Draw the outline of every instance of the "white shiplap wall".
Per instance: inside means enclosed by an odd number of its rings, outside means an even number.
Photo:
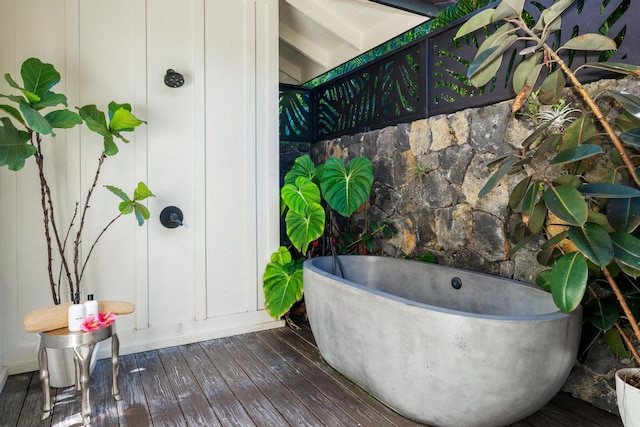
[[[117,320],[122,352],[126,353],[276,326],[264,311],[260,277],[269,256],[278,244],[278,0],[173,1],[115,0],[100,2],[89,0],[0,0],[0,75],[9,72],[18,77],[21,62],[32,55],[54,64],[64,78],[56,90],[67,94],[71,107],[94,103],[104,110],[109,101],[132,102],[134,113],[149,123],[132,135],[130,144],[119,144],[120,153],[105,163],[100,183],[116,185],[131,193],[138,181],[145,181],[158,197],[150,199],[151,221],[140,229],[131,216],[121,219],[97,246],[84,280],[84,290],[101,298],[136,302],[136,313]],[[36,368],[35,336],[23,332],[20,319],[27,312],[50,304],[35,169],[31,163],[21,172],[0,171],[0,384],[4,366],[12,373]],[[86,192],[102,143],[87,130],[59,131],[55,143],[56,151],[49,154],[49,166],[55,171],[56,201],[67,218],[73,204]],[[94,195],[85,243],[114,215],[118,199],[100,187]],[[181,208],[185,216],[183,228],[165,229],[157,220],[160,210],[171,204]],[[185,75],[186,84],[180,89],[167,88],[162,80],[169,67]],[[2,79],[0,93],[10,92]]]

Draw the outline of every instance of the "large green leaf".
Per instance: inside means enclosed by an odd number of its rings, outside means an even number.
[[[463,24],[457,32],[453,40],[455,40],[479,29],[485,27],[491,23],[494,13],[494,9],[490,8],[482,11],[474,15]]]
[[[315,165],[311,159],[309,155],[303,155],[296,158],[293,165],[291,169],[285,176],[284,180],[284,184],[294,184],[297,178],[301,176],[305,177],[319,184],[319,180],[317,180],[317,169]]]
[[[8,117],[1,117],[0,121],[2,125],[0,125],[0,166],[6,166],[13,171],[17,171],[23,168],[26,159],[36,153],[36,148],[28,142],[29,140],[28,134],[19,132]]]
[[[492,35],[485,40],[479,48],[475,58],[469,67],[467,72],[467,76],[472,84],[477,87],[481,87],[494,78],[499,69],[502,62],[502,54],[518,40],[518,36],[509,32],[515,28],[510,24],[504,24]]]
[[[522,203],[522,211],[527,214],[531,215],[538,200],[539,190],[540,181],[534,180],[526,192],[523,198]]]
[[[627,112],[640,119],[640,98],[634,95],[624,92],[609,90],[608,89],[607,93],[616,99],[623,107]]]
[[[632,275],[634,278],[640,276],[640,239],[630,234],[622,232],[617,232],[609,234],[613,244],[614,256],[618,264],[622,264],[631,268],[637,270],[637,274]],[[624,272],[629,272],[626,268]]]
[[[343,216],[348,217],[354,212],[366,203],[369,198],[373,183],[373,170],[371,162],[365,157],[358,157],[351,160],[348,166],[340,159],[334,158],[330,158],[325,164],[321,185],[322,194],[330,207]]]
[[[90,130],[104,137],[111,136],[111,134],[108,128],[105,115],[103,112],[98,109],[96,105],[87,105],[79,108],[79,113],[89,129]]]
[[[45,115],[44,117],[49,123],[52,128],[65,129],[72,128],[77,125],[82,123],[82,119],[79,114],[65,109],[59,110],[52,111]]]
[[[531,176],[527,175],[525,178],[520,181],[512,191],[510,196],[509,203],[509,208],[514,209],[519,205],[527,191],[529,187],[531,180]]]
[[[36,58],[29,58],[23,62],[21,69],[21,74],[25,89],[40,98],[60,81],[60,75],[56,70],[53,65],[44,63]]]
[[[619,332],[616,328],[613,328],[608,330],[605,334],[604,338],[606,343],[611,350],[617,357],[622,358],[631,358],[632,354],[628,351],[626,346]]]
[[[560,15],[576,0],[558,0],[552,5],[543,10],[540,16],[539,20],[534,29],[540,31],[547,26],[553,25],[556,20],[560,18]]]
[[[616,304],[608,300],[592,299],[584,303],[585,313],[585,318],[596,327],[602,331],[606,331],[614,327],[620,316]]]
[[[551,278],[551,290],[553,299],[557,307],[561,310],[566,312],[570,312],[576,309],[582,300],[586,290],[588,275],[588,270],[586,261],[582,254],[578,252],[574,252],[562,256],[557,260],[552,269]]]
[[[492,174],[478,194],[478,197],[482,198],[492,190],[511,169],[514,164],[519,158],[512,156],[505,159],[504,162],[501,166],[496,172]]]
[[[537,234],[542,228],[545,222],[546,217],[547,213],[547,208],[544,202],[541,199],[534,207],[533,212],[529,215],[528,228],[532,233]]]
[[[573,148],[589,140],[596,135],[597,131],[593,121],[588,115],[583,115],[569,125],[562,136],[562,143],[560,149]]]
[[[576,147],[567,149],[559,153],[551,160],[550,164],[564,164],[576,162],[580,160],[586,159],[599,154],[601,154],[604,152],[600,146],[593,144],[583,144]]]
[[[263,289],[265,297],[265,309],[273,318],[278,319],[288,312],[295,302],[299,301],[303,295],[303,272],[301,266],[290,261],[285,263],[281,263],[282,256],[276,252],[272,257],[272,261],[268,263],[263,276]],[[286,248],[280,247],[279,252],[284,251],[288,252]]]
[[[640,226],[640,197],[633,198],[624,198],[610,199],[606,205],[606,215],[610,224],[617,231],[631,233]]]
[[[588,209],[585,201],[582,195],[575,189],[569,186],[562,185],[557,187],[548,189],[543,196],[548,209],[567,224],[577,226],[582,226],[586,221],[588,217]]]
[[[587,223],[580,227],[570,227],[568,235],[570,239],[582,253],[588,259],[600,267],[605,267],[613,260],[614,250],[612,242],[608,232],[600,225],[592,223]]]
[[[155,196],[147,186],[144,182],[139,182],[135,190],[134,191],[133,200],[137,201],[141,201],[146,199],[150,197],[155,197]]]
[[[603,198],[635,198],[640,197],[640,190],[632,187],[620,184],[602,183],[594,183],[590,184],[586,184],[578,188],[579,192],[588,197]]]
[[[496,8],[494,13],[492,17],[492,22],[498,22],[504,19],[516,18],[522,13],[524,6],[525,0],[503,0]]]
[[[627,145],[635,147],[640,149],[640,128],[635,128],[620,134],[620,140]]]
[[[614,40],[601,34],[591,33],[587,33],[575,37],[566,42],[560,49],[595,51],[617,50],[617,45]]]
[[[53,129],[51,125],[38,111],[34,109],[29,105],[23,102],[19,106],[21,112],[29,128],[35,132],[45,135],[53,134]]]
[[[544,104],[552,104],[557,103],[561,99],[564,88],[566,84],[566,78],[564,74],[561,70],[556,70],[546,77],[540,87],[538,94],[539,101]]]
[[[121,107],[114,111],[111,117],[109,125],[109,129],[114,132],[132,131],[136,127],[142,124],[143,122],[133,115],[130,111],[123,107]]]
[[[320,204],[321,199],[319,187],[305,176],[298,176],[294,184],[285,184],[281,190],[281,195],[282,199],[290,209],[299,215],[305,215],[306,212],[309,205],[313,203]]]
[[[520,93],[527,86],[527,92],[530,93],[534,86],[542,69],[542,65],[541,63],[543,55],[539,52],[534,55],[529,56],[522,60],[516,68],[514,72],[512,83],[515,93]]]
[[[315,203],[309,205],[305,214],[299,214],[290,209],[285,218],[286,229],[287,235],[294,247],[304,255],[306,254],[309,243],[319,238],[324,233],[325,216],[325,212],[320,204]]]
[[[0,110],[4,111],[14,118],[21,124],[26,127],[26,124],[19,110],[14,107],[7,105],[0,105]]]

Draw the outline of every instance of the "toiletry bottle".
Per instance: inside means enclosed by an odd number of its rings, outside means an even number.
[[[87,297],[88,300],[84,303],[85,309],[85,318],[87,319],[91,318],[95,321],[99,320],[98,319],[98,303],[94,298],[93,294],[89,294]]]
[[[80,331],[85,318],[85,306],[79,302],[79,293],[76,293],[74,297],[74,303],[69,307],[68,314],[68,329],[73,332]]]

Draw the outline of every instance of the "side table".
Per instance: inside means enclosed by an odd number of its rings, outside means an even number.
[[[84,425],[90,425],[91,408],[89,398],[89,379],[90,375],[89,368],[91,357],[96,343],[112,337],[112,394],[116,400],[121,400],[117,379],[119,363],[119,345],[114,322],[110,325],[90,332],[72,332],[65,328],[44,332],[39,332],[40,340],[40,346],[38,352],[38,359],[40,370],[40,377],[44,393],[43,420],[50,416],[52,405],[50,394],[48,361],[46,349],[73,349],[76,374],[76,390],[81,392],[81,412]]]

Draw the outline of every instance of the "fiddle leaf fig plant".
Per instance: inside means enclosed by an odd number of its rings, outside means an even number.
[[[104,161],[119,152],[115,140],[130,142],[121,134],[132,130],[144,123],[133,115],[129,104],[109,103],[107,115],[94,105],[83,106],[76,112],[69,110],[66,96],[52,91],[53,87],[60,82],[61,76],[52,64],[47,64],[36,58],[28,58],[21,66],[22,87],[10,74],[5,74],[5,78],[10,87],[21,93],[0,96],[13,104],[0,104],[0,112],[4,112],[8,117],[0,117],[0,165],[14,172],[23,169],[28,159],[33,157],[36,164],[40,187],[40,197],[45,239],[47,246],[47,266],[51,293],[54,305],[62,302],[62,286],[68,287],[70,300],[80,293],[84,271],[96,244],[113,223],[123,215],[134,213],[139,225],[149,218],[149,210],[140,202],[155,195],[140,181],[131,198],[117,187],[105,186],[122,200],[115,217],[100,231],[83,260],[81,253],[85,221]],[[55,199],[45,165],[46,159],[44,145],[56,136],[55,129],[69,129],[84,123],[90,130],[103,137],[103,149],[97,160],[97,168],[82,204],[76,203],[71,215],[70,223],[66,225],[60,224],[59,213],[55,206]]]
[[[351,217],[353,213],[367,203],[373,184],[373,169],[370,161],[364,157],[353,158],[347,166],[342,159],[331,158],[323,164],[316,166],[307,154],[296,159],[290,171],[285,175],[284,184],[281,190],[281,212],[285,219],[286,233],[292,248],[281,246],[271,257],[263,276],[266,309],[271,316],[277,319],[286,315],[294,304],[303,298],[302,264],[305,258],[313,255],[313,248],[318,245],[318,239],[325,233],[330,212],[334,211],[344,217]]]
[[[573,108],[552,108],[540,122],[519,149],[493,162],[496,169],[479,194],[487,194],[508,175],[524,176],[512,191],[509,207],[516,209],[519,205],[523,220],[519,232],[521,240],[512,252],[542,233],[547,240],[538,254],[538,261],[550,268],[540,273],[538,282],[549,289],[557,306],[564,311],[572,311],[582,302],[589,322],[603,332],[612,349],[622,349],[621,343],[640,362],[637,349],[630,338],[631,333],[640,343],[640,287],[638,283],[640,270],[640,97],[611,89],[592,97],[577,76],[582,69],[594,68],[625,75],[640,76],[640,67],[623,63],[588,62],[572,70],[562,57],[563,51],[608,51],[617,49],[615,41],[601,34],[579,34],[560,46],[557,35],[562,28],[562,14],[575,0],[559,0],[541,12],[534,26],[527,25],[524,0],[503,0],[494,8],[486,9],[469,19],[456,34],[457,39],[483,28],[492,33],[480,46],[466,74],[474,86],[482,86],[491,81],[512,46],[519,46],[520,60],[511,75],[515,98],[511,109],[515,114],[532,99],[547,104],[559,103],[568,82],[582,103],[580,111]],[[607,154],[615,164],[606,178],[588,173],[595,159]],[[622,113],[615,119],[608,119],[595,100],[596,96],[613,100]],[[620,312],[608,299],[609,294],[617,302]],[[562,122],[559,128],[551,125]]]

